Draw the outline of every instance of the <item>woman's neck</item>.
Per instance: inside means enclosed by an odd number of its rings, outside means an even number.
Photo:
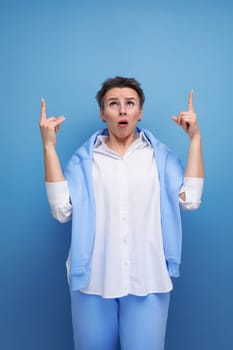
[[[109,134],[109,136],[106,141],[106,143],[110,149],[122,155],[124,155],[131,144],[135,141],[136,137],[135,133],[133,133],[124,138],[120,138],[115,135]]]

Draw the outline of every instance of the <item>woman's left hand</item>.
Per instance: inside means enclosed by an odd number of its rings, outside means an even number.
[[[189,135],[190,139],[197,135],[200,135],[200,130],[199,128],[196,114],[194,110],[193,103],[193,90],[191,90],[188,97],[188,110],[184,112],[182,112],[177,116],[173,116],[172,118],[176,124],[177,124],[183,128],[185,132]]]

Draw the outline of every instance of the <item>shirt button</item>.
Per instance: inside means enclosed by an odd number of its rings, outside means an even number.
[[[128,240],[126,236],[123,238],[123,242],[126,243],[128,242]]]

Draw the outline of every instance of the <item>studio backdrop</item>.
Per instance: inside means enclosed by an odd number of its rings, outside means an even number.
[[[65,115],[66,119],[58,135],[57,151],[64,168],[72,153],[96,130],[103,128],[95,98],[96,93],[104,79],[118,75],[133,77],[140,81],[146,96],[143,119],[139,125],[150,130],[178,154],[185,166],[189,141],[187,136],[171,119],[172,115],[187,109],[187,99],[189,90],[194,88],[194,106],[197,113],[202,134],[206,178],[201,208],[194,212],[183,212],[183,247],[181,277],[174,281],[166,338],[166,350],[228,350],[232,348],[233,278],[233,224],[232,205],[233,189],[231,183],[233,172],[232,160],[233,138],[232,116],[233,40],[233,5],[228,1],[217,2],[205,1],[105,1],[76,0],[67,1],[43,0],[38,2],[9,0],[0,4],[0,34],[1,38],[0,71],[1,106],[0,145],[1,156],[0,287],[0,350],[73,350],[69,291],[66,279],[65,263],[70,243],[70,224],[60,224],[51,217],[45,191],[42,147],[39,128],[40,103],[42,96],[47,100],[47,116]]]

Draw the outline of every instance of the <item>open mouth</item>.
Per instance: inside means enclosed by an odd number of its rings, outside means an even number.
[[[119,126],[122,127],[126,127],[128,125],[128,121],[124,119],[125,120],[120,120],[118,123]]]

